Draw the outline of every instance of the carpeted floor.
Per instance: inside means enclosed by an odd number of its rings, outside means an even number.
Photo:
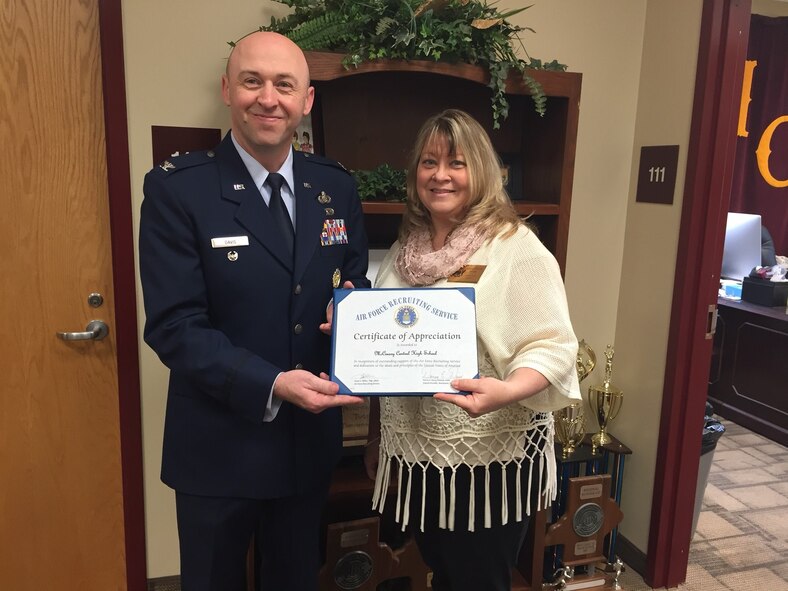
[[[788,591],[788,449],[729,421],[722,421],[726,428],[716,447],[696,532],[690,547],[687,581],[678,587],[679,591]],[[651,589],[633,570],[629,569],[620,577],[623,591],[647,591]]]

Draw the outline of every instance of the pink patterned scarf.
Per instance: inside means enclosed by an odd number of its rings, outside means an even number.
[[[401,278],[408,284],[412,286],[421,286],[430,285],[441,279],[448,277],[460,269],[482,244],[486,237],[477,224],[459,226],[452,231],[442,248],[436,251],[433,250],[431,237],[428,229],[420,229],[413,231],[402,245],[395,261],[395,267]]]

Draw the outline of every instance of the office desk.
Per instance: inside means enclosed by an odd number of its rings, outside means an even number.
[[[779,443],[788,447],[788,317],[783,306],[771,308],[743,302],[733,302],[718,298],[718,320],[710,371],[708,392],[709,400],[714,406],[715,413]]]

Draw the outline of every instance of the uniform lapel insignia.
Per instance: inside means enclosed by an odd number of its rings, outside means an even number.
[[[171,161],[166,160],[159,166],[165,171],[167,171],[175,168],[175,165],[170,162]]]
[[[233,186],[234,190],[238,191],[239,190],[245,190],[245,188],[244,184],[234,184]]]

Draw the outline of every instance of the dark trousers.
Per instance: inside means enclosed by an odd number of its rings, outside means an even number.
[[[528,518],[524,520],[486,529],[482,527],[475,532],[432,529],[423,533],[415,530],[414,536],[425,563],[433,570],[432,591],[511,591],[511,572],[515,565],[527,530]]]
[[[454,531],[438,528],[440,478],[438,469],[431,467],[427,470],[427,486],[424,533],[419,530],[421,508],[422,470],[417,468],[413,474],[410,511],[410,525],[424,561],[433,570],[432,591],[511,591],[511,570],[515,567],[528,525],[524,501],[522,507],[523,521],[514,521],[518,501],[515,492],[517,473],[513,465],[504,470],[494,463],[490,468],[491,475],[490,482],[491,528],[484,528],[485,484],[484,468],[475,468],[475,532],[468,532],[470,485],[470,469],[466,467],[459,468],[456,479],[456,510]],[[503,526],[501,516],[502,476],[507,479],[509,522]],[[540,480],[535,476],[531,492],[531,513],[535,512]],[[528,491],[528,465],[526,461],[520,474],[522,491]],[[447,503],[450,470],[446,472]]]
[[[263,500],[205,497],[176,493],[176,504],[181,560],[181,587],[183,591],[246,591],[246,557],[251,538],[255,536],[260,588],[270,591],[317,591],[320,562],[319,535],[321,514],[327,495],[327,488],[296,497]]]

